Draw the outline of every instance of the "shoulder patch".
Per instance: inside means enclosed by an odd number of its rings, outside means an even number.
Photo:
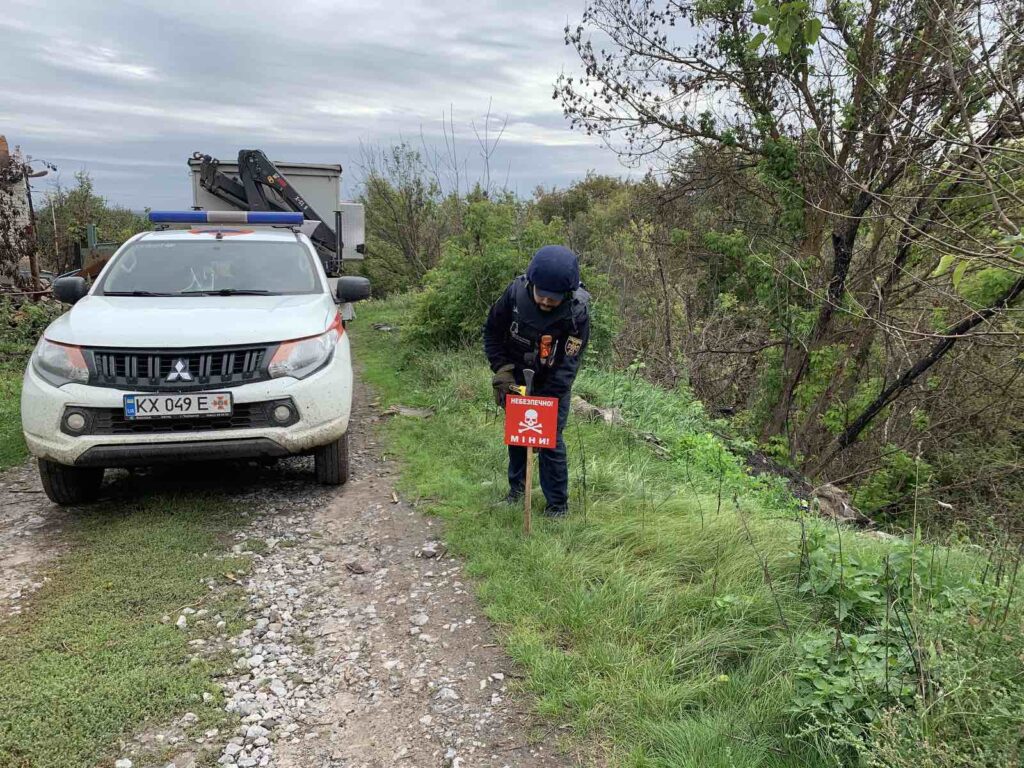
[[[582,348],[582,341],[580,338],[573,336],[569,336],[566,341],[565,348],[565,354],[569,357],[574,357],[578,356]]]

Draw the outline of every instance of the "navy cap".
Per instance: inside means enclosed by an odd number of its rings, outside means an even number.
[[[548,291],[533,284],[533,288],[536,294],[540,297],[560,301],[565,299],[567,292]]]
[[[527,278],[540,296],[555,299],[564,299],[566,295],[576,290],[580,284],[579,258],[570,248],[557,245],[548,245],[537,250],[533,255],[526,274]]]

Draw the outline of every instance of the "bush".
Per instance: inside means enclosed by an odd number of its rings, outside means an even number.
[[[64,311],[64,307],[56,302],[44,301],[39,303],[27,302],[16,303],[10,299],[0,297],[0,369],[10,368],[20,373],[39,338],[48,325]]]
[[[440,263],[426,274],[424,290],[417,296],[408,335],[414,343],[436,347],[475,343],[479,339],[489,309],[517,275],[524,273],[533,253],[543,246],[562,242],[562,221],[556,218],[547,223],[534,218],[524,219],[524,209],[512,201],[486,202],[470,204],[462,233],[444,242]],[[584,282],[594,297],[591,303],[591,334],[589,359],[606,358],[618,328],[617,317],[597,298],[607,291],[607,280],[584,266]]]
[[[424,290],[417,296],[409,329],[409,339],[416,343],[434,347],[442,347],[473,343],[479,339],[489,309],[513,279],[524,272],[534,251],[544,245],[563,242],[563,224],[557,217],[546,224],[536,219],[523,220],[524,209],[516,203],[483,201],[471,204],[466,216],[464,232],[445,241],[440,263],[426,275]],[[602,355],[609,349],[617,327],[614,316],[604,311],[594,311],[596,301],[592,303],[591,358]],[[607,282],[584,271],[584,281],[591,292],[600,295]]]
[[[465,343],[478,338],[489,308],[512,278],[524,271],[533,250],[545,240],[557,240],[560,224],[533,226],[530,232],[517,232],[517,206],[512,203],[477,202],[472,204],[467,212],[463,232],[445,242],[440,263],[426,274],[424,289],[415,303],[411,333],[412,341],[433,346],[445,346]]]
[[[16,464],[24,459],[26,451],[21,431],[20,413],[20,398],[22,374],[27,361],[36,343],[48,324],[63,312],[63,307],[55,302],[48,301],[15,303],[9,299],[0,297],[0,469]]]
[[[930,465],[893,446],[887,446],[888,453],[882,457],[882,466],[857,487],[854,493],[854,504],[862,511],[870,515],[889,508],[896,508],[901,501],[913,497],[916,489],[920,491],[927,488],[933,470]]]

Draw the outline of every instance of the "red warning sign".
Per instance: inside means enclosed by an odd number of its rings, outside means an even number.
[[[558,399],[554,397],[507,395],[505,399],[505,444],[525,447],[542,448],[554,448],[557,439]]]

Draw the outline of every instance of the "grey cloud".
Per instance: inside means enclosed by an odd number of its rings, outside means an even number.
[[[242,147],[259,146],[275,157],[299,161],[340,162],[347,167],[346,190],[352,194],[362,145],[386,145],[404,139],[431,152],[443,146],[441,114],[453,109],[460,154],[467,159],[469,177],[480,176],[482,166],[470,122],[481,128],[488,102],[493,102],[491,128],[508,118],[508,129],[492,165],[492,176],[526,194],[537,185],[564,185],[590,169],[619,174],[627,172],[597,141],[570,132],[550,91],[560,70],[576,65],[562,43],[562,26],[579,18],[583,0],[467,3],[447,0],[353,6],[329,0],[252,0],[248,3],[64,0],[41,4],[15,0],[0,21],[0,132],[32,154],[59,163],[65,183],[78,169],[90,170],[102,195],[129,206],[187,204],[189,192],[184,160],[194,149],[230,158]]]

